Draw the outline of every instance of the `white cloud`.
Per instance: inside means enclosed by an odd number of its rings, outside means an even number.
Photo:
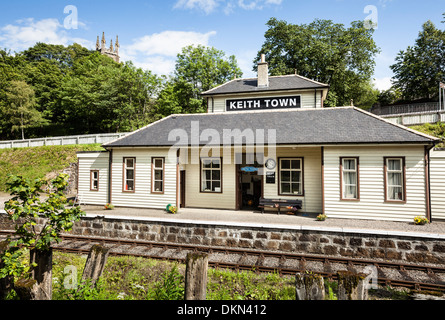
[[[384,77],[382,78],[378,78],[374,79],[374,84],[377,89],[381,91],[390,89],[392,85],[391,80],[393,78],[389,77]]]
[[[205,33],[180,31],[164,31],[162,32],[144,36],[133,40],[132,44],[128,46],[121,45],[120,55],[123,61],[130,60],[138,67],[150,70],[157,74],[161,74],[166,75],[171,73],[174,69],[177,55],[181,52],[182,48],[191,45],[201,45],[208,46],[210,38],[217,33],[213,31]]]
[[[180,8],[189,9],[199,9],[203,11],[207,14],[213,12],[218,5],[217,1],[215,0],[180,0],[175,4],[174,9]]]
[[[61,45],[68,45],[74,42],[76,42],[82,45],[90,47],[92,46],[92,42],[84,39],[70,37],[67,31],[63,27],[57,19],[44,19],[36,21],[32,18],[17,20],[15,25],[9,24],[0,28],[0,40],[4,46],[13,51],[21,51],[33,46],[38,42]]]
[[[223,10],[225,14],[230,14],[234,12],[237,7],[246,10],[261,10],[267,5],[280,5],[283,0],[178,0],[174,6],[174,9],[178,9],[199,10],[203,11],[207,14],[214,12],[221,4],[225,6]]]

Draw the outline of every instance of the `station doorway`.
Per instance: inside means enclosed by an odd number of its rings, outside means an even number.
[[[236,168],[237,172],[237,210],[257,210],[258,208],[260,199],[263,195],[263,188],[264,178],[263,173],[264,171],[263,158],[262,154],[259,159],[253,154],[244,154],[240,155],[237,155],[237,164]]]

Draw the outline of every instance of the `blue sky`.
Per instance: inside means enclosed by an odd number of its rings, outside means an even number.
[[[389,68],[398,52],[413,44],[424,22],[431,20],[437,27],[444,28],[445,24],[441,24],[442,14],[445,10],[445,0],[320,0],[316,1],[288,0],[192,0],[146,1],[127,0],[123,1],[85,0],[18,0],[9,2],[3,1],[0,5],[0,47],[21,51],[33,45],[38,41],[42,42],[67,45],[77,42],[91,49],[95,47],[96,37],[105,31],[108,43],[119,35],[122,60],[132,60],[137,66],[151,70],[158,74],[168,74],[173,70],[176,56],[184,45],[201,44],[221,49],[228,55],[235,55],[246,77],[256,76],[252,71],[253,60],[264,41],[264,34],[267,29],[266,23],[272,16],[293,24],[310,23],[316,18],[327,19],[347,25],[356,20],[365,20],[370,14],[379,25],[373,37],[382,51],[376,59],[375,80],[376,86],[381,89],[388,88],[392,74]],[[71,22],[77,10],[77,28]]]

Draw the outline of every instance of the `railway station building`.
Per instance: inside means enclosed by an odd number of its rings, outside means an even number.
[[[413,221],[413,217],[445,218],[445,212],[439,207],[434,212],[434,202],[431,198],[431,156],[438,139],[387,121],[377,116],[355,107],[324,108],[324,103],[330,86],[296,75],[268,76],[268,63],[263,60],[258,64],[258,77],[250,79],[235,79],[202,94],[208,102],[208,113],[172,115],[103,146],[106,151],[78,153],[79,168],[78,191],[83,203],[94,205],[112,204],[118,207],[165,209],[167,205],[194,208],[236,210],[256,210],[263,199],[277,202],[284,200],[299,201],[301,206],[289,208],[296,213],[325,214],[329,217],[397,221]]]

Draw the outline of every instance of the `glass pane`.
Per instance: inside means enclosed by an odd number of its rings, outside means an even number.
[[[156,181],[155,184],[155,190],[153,191],[158,192],[163,192],[163,185],[162,181]]]
[[[203,168],[210,168],[212,167],[211,163],[212,165],[212,161],[208,159],[204,160],[203,161]]]
[[[98,181],[96,180],[94,181],[93,182],[93,188],[91,189],[96,190],[98,189]]]
[[[348,185],[350,186],[345,186],[345,193],[344,198],[347,199],[357,199],[357,189],[355,185]]]
[[[292,175],[292,182],[296,182],[300,183],[301,181],[301,172],[297,171],[293,171],[291,175]]]
[[[93,179],[96,179],[97,181],[99,173],[96,171],[94,171],[93,174]]]
[[[155,170],[155,180],[163,180],[163,171],[161,170]]]
[[[344,184],[347,185],[356,185],[357,181],[357,174],[354,172],[345,172],[344,175]]]
[[[397,200],[402,201],[403,199],[403,191],[402,187],[389,187],[388,190],[388,198],[391,200]]]
[[[212,173],[212,180],[217,180],[217,181],[221,180],[221,174],[219,170],[213,170]]]
[[[126,167],[129,168],[134,168],[134,159],[126,159]]]
[[[212,167],[218,169],[220,168],[220,160],[218,159],[213,159],[212,162]]]
[[[291,161],[289,160],[281,160],[281,169],[290,169],[291,167]]]
[[[299,160],[292,160],[291,163],[291,169],[295,169],[300,170],[301,168],[301,161]]]
[[[219,181],[217,182],[214,181],[213,183],[213,187],[212,191],[217,192],[221,192],[221,183]]]
[[[402,186],[402,174],[400,173],[388,173],[388,186]]]
[[[281,178],[280,178],[282,182],[290,182],[291,174],[291,172],[289,171],[281,171]]]
[[[205,170],[204,173],[203,179],[208,181],[211,180],[211,175],[212,171],[210,170]]]
[[[134,179],[134,170],[126,170],[126,178],[129,179]]]
[[[163,169],[163,160],[161,159],[156,159],[155,162],[155,168],[159,169]]]
[[[356,161],[353,159],[347,159],[345,160],[344,161],[343,166],[344,170],[356,170]]]
[[[299,194],[303,193],[301,191],[301,184],[297,183],[293,183],[292,186],[292,191],[291,193],[295,194]]]
[[[398,160],[388,160],[388,170],[395,171],[401,171],[401,160],[397,159]]]
[[[209,181],[204,181],[203,184],[203,191],[211,191],[211,182]]]
[[[125,190],[129,191],[133,191],[134,189],[134,181],[130,180],[129,179],[126,183],[126,188]]]
[[[291,184],[289,183],[281,183],[281,193],[284,194],[290,194],[291,192]]]

